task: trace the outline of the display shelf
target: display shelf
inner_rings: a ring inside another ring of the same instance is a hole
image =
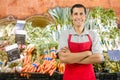
[[[29,76],[23,77],[22,78],[21,73],[6,73],[0,72],[0,80],[62,80],[62,74],[60,74],[56,72],[51,76],[48,75],[48,74],[34,73],[26,73],[27,75]],[[22,72],[22,74],[23,74],[23,73]],[[24,73],[24,74],[25,74],[25,73]]]
[[[100,73],[98,79],[101,80],[117,80],[117,73]]]
[[[30,75],[26,77],[22,77],[21,74],[22,73],[5,73],[1,72],[3,73],[0,72],[0,80],[63,80],[62,77],[63,79],[63,74],[61,74],[57,72],[56,72],[51,76],[47,75],[49,74],[34,73],[26,73]],[[96,76],[97,80],[120,80],[120,72],[116,72],[118,73],[96,73]]]

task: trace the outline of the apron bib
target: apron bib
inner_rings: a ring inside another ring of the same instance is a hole
[[[66,64],[65,68],[64,77],[63,75],[63,80],[96,80],[93,67],[92,64],[80,64],[74,63],[76,64]],[[87,35],[89,40],[88,42],[81,43],[71,42],[71,36],[73,35],[70,34],[68,39],[68,43],[70,51],[72,52],[76,52],[89,51],[91,50],[92,42],[92,41],[89,35]]]

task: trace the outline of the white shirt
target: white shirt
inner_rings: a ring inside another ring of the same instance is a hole
[[[69,30],[65,30],[60,36],[60,38],[58,42],[58,52],[61,48],[66,47],[68,47],[68,38],[69,34],[72,34],[71,41],[74,42],[80,42],[78,43],[83,42],[87,42],[89,40],[87,34],[89,34],[92,41],[92,46],[91,50],[93,54],[96,53],[103,53],[103,50],[100,43],[101,43],[101,41],[99,35],[94,31],[86,30],[85,29],[81,35],[80,33],[80,35],[75,32],[74,28],[73,28]]]

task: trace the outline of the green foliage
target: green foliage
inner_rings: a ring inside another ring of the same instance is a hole
[[[101,24],[102,22],[104,26],[108,24],[109,23],[108,20],[116,20],[117,19],[115,15],[115,12],[111,9],[104,9],[101,7],[97,7],[95,8],[90,12],[90,16],[94,19],[95,18],[97,18],[101,20]]]
[[[62,28],[63,25],[71,25],[72,23],[71,19],[70,18],[70,8],[69,7],[63,8],[57,7],[53,9],[50,9],[48,12],[52,17],[54,20],[57,26],[59,24],[60,24]]]
[[[54,43],[54,40],[52,34],[52,30],[53,30],[55,29],[51,28],[48,27],[52,27],[50,26],[44,28],[36,27],[32,27],[31,23],[29,21],[27,24],[26,22],[25,29],[27,33],[26,40],[27,45],[28,44],[34,44],[37,52],[38,53],[42,54],[44,50],[45,49],[49,49],[49,46],[52,46],[48,44],[50,44]]]
[[[120,30],[119,29],[115,27],[116,28],[111,29],[109,35],[110,33],[110,38],[112,39],[116,39],[118,35],[119,37],[120,35]]]
[[[6,52],[2,50],[0,50],[0,61],[4,62],[4,61],[8,59],[7,56]]]

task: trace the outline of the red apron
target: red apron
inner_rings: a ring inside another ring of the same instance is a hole
[[[76,64],[66,64],[65,68],[64,77],[63,75],[63,80],[96,80],[93,67],[92,64],[80,64],[74,63]],[[77,52],[88,51],[86,50],[90,51],[91,50],[92,42],[92,41],[89,35],[88,36],[89,41],[88,42],[80,43],[71,42],[71,35],[70,33],[68,40],[69,48],[71,52]]]

